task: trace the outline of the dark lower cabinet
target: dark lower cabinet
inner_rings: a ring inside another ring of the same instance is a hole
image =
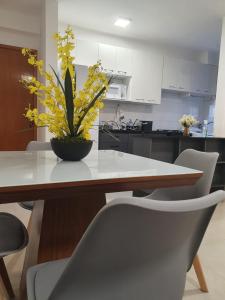
[[[212,191],[215,191],[219,189],[225,189],[225,138],[204,138],[176,136],[163,136],[147,134],[122,133],[114,134],[114,138],[106,133],[99,133],[99,149],[110,149],[133,154],[158,160],[173,163],[180,153],[186,149],[193,149],[205,152],[218,152],[219,156],[212,185]]]
[[[102,150],[114,150],[128,153],[128,142],[129,138],[128,134],[122,134],[124,133],[118,134],[113,134],[113,136],[110,135],[106,133],[100,133],[99,136],[99,149]]]
[[[194,149],[199,151],[208,152],[219,152],[219,158],[216,167],[212,185],[211,191],[215,191],[221,189],[225,190],[225,138],[213,138],[179,137],[156,137],[153,136],[148,138],[134,137],[133,142],[132,153],[138,155],[171,163],[173,163],[180,153],[186,149]]]

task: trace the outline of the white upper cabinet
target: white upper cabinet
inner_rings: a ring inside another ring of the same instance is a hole
[[[163,77],[162,88],[164,89],[180,91],[188,91],[190,90],[191,82],[191,68],[188,61],[166,57],[164,58]]]
[[[103,69],[105,72],[114,73],[116,72],[116,47],[109,45],[103,44],[99,44],[99,58],[101,61]]]
[[[161,92],[162,78],[163,58],[162,56],[145,51],[133,50],[131,55],[132,61],[132,76],[130,86],[130,96],[131,100],[145,103],[160,104],[161,102]]]
[[[204,64],[192,63],[192,70],[191,83],[191,87],[190,92],[199,94],[204,95],[210,95],[211,93],[210,82],[210,78],[211,66],[209,65]]]
[[[75,55],[75,63],[81,65],[89,66],[97,63],[98,59],[98,54],[99,48],[97,43],[84,40],[76,40]]]
[[[162,88],[169,90],[189,92],[194,94],[205,95],[205,96],[209,95],[215,95],[216,83],[217,79],[217,68],[214,66],[206,64],[202,64],[191,61],[188,61],[166,57],[164,59],[163,75],[163,79]]]
[[[118,47],[116,47],[116,64],[117,72],[120,76],[121,75],[131,76],[131,50],[126,48]]]
[[[103,44],[99,44],[99,59],[101,60],[102,66],[105,72],[112,73],[125,76],[130,76],[131,74],[131,50],[126,48],[119,47],[108,45]]]
[[[211,65],[210,81],[210,89],[211,95],[216,96],[217,86],[218,71],[218,67],[214,65]]]

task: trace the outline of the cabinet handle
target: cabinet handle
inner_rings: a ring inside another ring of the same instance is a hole
[[[144,99],[142,98],[136,98],[137,101],[144,101]]]
[[[113,70],[104,68],[103,70],[107,73],[111,73],[109,72],[113,73],[115,71]]]
[[[184,87],[180,87],[178,88],[184,90]]]
[[[200,92],[200,89],[196,89],[196,92]]]
[[[170,88],[176,88],[176,86],[174,85],[169,85]]]
[[[204,92],[208,93],[210,91],[208,90],[204,90]]]
[[[126,75],[128,73],[125,71],[118,71],[118,73]]]

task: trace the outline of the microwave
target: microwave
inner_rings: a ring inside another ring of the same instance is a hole
[[[106,97],[107,99],[111,99],[114,100],[112,99],[119,100],[124,99],[125,101],[126,97],[126,85],[122,84],[119,84],[114,83],[110,84],[108,92],[107,91]]]

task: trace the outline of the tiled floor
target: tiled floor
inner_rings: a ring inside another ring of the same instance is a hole
[[[199,254],[204,270],[210,292],[208,294],[200,292],[198,288],[198,284],[193,269],[187,275],[187,280],[184,298],[184,300],[225,300],[225,203],[222,203],[216,210],[201,247]],[[6,264],[16,293],[18,293],[19,283],[24,255],[24,251],[6,258]],[[13,213],[17,216],[26,224],[28,223],[30,213],[20,207],[16,204],[0,205],[0,211],[5,211]],[[0,284],[0,300],[6,300],[1,283]],[[115,195],[110,195],[106,198],[109,199],[115,197]]]

